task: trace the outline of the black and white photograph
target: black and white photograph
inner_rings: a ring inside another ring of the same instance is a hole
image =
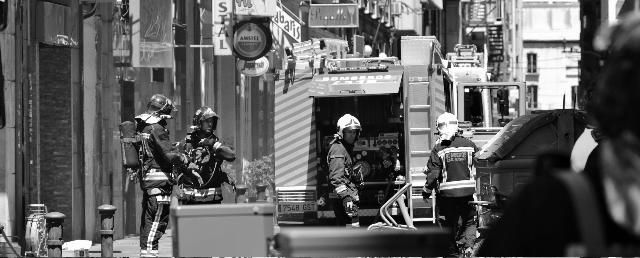
[[[640,0],[0,0],[0,257],[585,257],[640,256],[640,117],[633,114],[640,106]]]

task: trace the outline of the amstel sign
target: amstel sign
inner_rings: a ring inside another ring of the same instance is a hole
[[[236,56],[241,59],[250,61],[251,60],[255,60],[265,55],[272,47],[272,36],[269,28],[263,24],[250,21],[246,21],[238,24],[236,26],[234,35],[233,50]]]

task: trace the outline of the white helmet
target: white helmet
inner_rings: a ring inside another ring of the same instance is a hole
[[[369,45],[365,45],[363,51],[363,56],[366,57],[370,57],[370,56],[372,53],[372,47]]]
[[[343,134],[343,130],[346,128],[350,128],[356,130],[361,130],[362,128],[360,123],[358,119],[355,117],[349,114],[345,114],[338,120],[337,125],[338,133],[342,138]]]
[[[451,140],[455,136],[459,129],[458,125],[458,121],[455,115],[451,114],[452,113],[445,112],[438,117],[436,121],[438,131],[442,140]]]

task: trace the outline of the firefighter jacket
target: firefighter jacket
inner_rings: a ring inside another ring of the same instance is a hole
[[[169,132],[166,127],[167,123],[164,119],[148,114],[143,114],[136,117],[137,132],[142,136],[142,145],[139,152],[141,157],[142,162],[141,185],[142,189],[148,192],[154,188],[162,190],[162,194],[170,194],[173,183],[171,172],[175,163],[179,163],[181,159],[181,155],[173,146],[169,137]],[[151,194],[159,194],[155,189]]]
[[[327,157],[327,161],[329,168],[329,180],[335,192],[341,200],[347,197],[351,197],[355,201],[359,201],[358,192],[358,187],[362,182],[362,177],[359,173],[359,171],[354,170],[354,163],[351,157],[351,153],[353,146],[343,142],[342,140],[337,137],[330,143],[330,148]]]
[[[223,183],[227,183],[233,185],[227,173],[223,172],[221,168],[223,161],[235,161],[235,152],[228,146],[222,145],[215,133],[208,136],[202,136],[195,131],[186,135],[184,142],[184,151],[187,155],[190,161],[187,171],[183,171],[178,183],[187,188],[200,189],[213,188],[219,190]]]
[[[439,181],[439,195],[446,197],[461,197],[473,195],[475,192],[475,168],[473,165],[473,159],[474,155],[478,150],[477,146],[471,141],[461,136],[454,136],[451,141],[443,141],[439,140],[434,148],[432,149],[430,158],[427,164],[427,178],[426,187],[433,189]]]

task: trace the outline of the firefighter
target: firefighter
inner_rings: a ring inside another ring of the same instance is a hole
[[[184,150],[189,158],[190,162],[186,170],[181,173],[177,181],[179,186],[178,197],[182,204],[217,204],[221,203],[223,198],[221,188],[223,183],[235,185],[226,173],[221,170],[223,161],[235,161],[235,152],[228,146],[223,145],[220,140],[214,133],[217,127],[219,117],[214,111],[212,107],[205,106],[198,109],[193,118],[193,131],[186,136],[184,142]]]
[[[352,158],[352,153],[354,145],[358,138],[362,128],[358,119],[350,114],[346,114],[337,121],[337,132],[330,144],[330,148],[327,156],[327,160],[329,167],[329,176],[331,185],[338,198],[333,207],[337,224],[342,226],[353,227],[359,227],[358,205],[359,203],[358,189],[363,183],[362,175],[359,170],[354,168],[354,161]]]
[[[136,129],[142,140],[139,153],[142,164],[142,172],[139,176],[143,193],[140,243],[141,257],[154,257],[158,255],[158,241],[165,232],[169,218],[169,203],[173,185],[172,171],[174,164],[184,164],[188,162],[186,155],[180,154],[170,142],[169,133],[166,120],[171,118],[171,112],[177,110],[170,99],[160,94],[155,94],[148,101],[146,113],[136,116]]]
[[[452,113],[444,113],[437,118],[437,129],[440,137],[431,152],[431,156],[428,162],[426,171],[427,179],[423,191],[428,192],[437,188],[438,192],[437,199],[439,213],[445,217],[443,224],[451,230],[451,242],[450,247],[451,255],[462,256],[467,256],[471,254],[475,239],[476,227],[474,219],[475,209],[469,202],[474,200],[475,188],[475,169],[473,165],[473,158],[478,149],[474,143],[459,134],[458,121]]]

